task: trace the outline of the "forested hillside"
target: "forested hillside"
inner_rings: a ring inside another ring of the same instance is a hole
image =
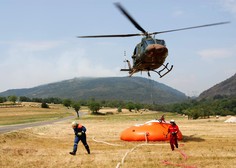
[[[185,94],[177,90],[165,85],[149,79],[138,77],[108,77],[104,78],[76,78],[48,84],[42,85],[36,87],[24,89],[13,89],[0,93],[0,96],[8,96],[13,95],[18,96],[24,96],[32,98],[40,98],[57,97],[62,99],[67,98],[76,100],[80,100],[82,99],[87,100],[93,98],[97,100],[117,100],[137,102],[141,103],[154,104],[152,103],[161,104],[174,103],[183,101],[187,99]]]
[[[231,77],[210,88],[199,95],[199,97],[200,99],[207,98],[207,99],[210,98],[218,97],[231,96],[231,97],[236,96],[236,74]]]

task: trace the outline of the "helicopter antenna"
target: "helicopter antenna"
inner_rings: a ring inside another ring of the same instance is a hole
[[[127,63],[126,55],[126,51],[124,49],[124,62],[123,60],[124,64],[124,68],[126,69],[126,61]]]

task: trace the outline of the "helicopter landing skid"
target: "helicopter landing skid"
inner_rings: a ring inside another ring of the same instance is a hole
[[[159,70],[160,71],[152,70],[152,71],[156,72],[160,77],[161,78],[167,74],[173,69],[173,65],[172,64],[170,68],[168,68],[169,63],[168,62],[165,66],[163,63],[164,68],[163,66],[163,69]],[[161,73],[165,70],[168,70],[163,74]],[[149,77],[150,75],[150,73],[148,72]]]
[[[128,60],[124,60],[125,63],[126,61],[128,65],[128,69],[122,69],[119,71],[127,71],[131,72],[132,68],[131,67],[130,61]]]

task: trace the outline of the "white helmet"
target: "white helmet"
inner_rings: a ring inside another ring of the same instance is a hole
[[[173,120],[170,120],[170,123],[175,123],[175,120],[171,119]]]
[[[75,121],[72,122],[72,127],[75,127],[79,124]]]

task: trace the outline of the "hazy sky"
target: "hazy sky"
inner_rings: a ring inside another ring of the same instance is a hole
[[[75,36],[84,35],[117,34],[140,33],[120,12],[113,3],[117,1],[107,0],[41,0],[37,1],[27,0],[0,0],[0,18],[1,22],[0,31],[0,92],[10,89],[27,88],[77,77],[100,77],[127,76],[127,72],[119,72],[120,68],[125,68],[124,58],[129,59],[133,51],[136,44],[140,42],[141,37],[115,38],[80,39]],[[171,0],[167,1],[159,0],[148,0],[144,1],[130,0],[119,0],[122,4],[142,27],[147,31],[152,32],[200,25],[225,21],[229,21],[232,23],[223,25],[156,35],[156,38],[165,39],[169,51],[169,55],[166,61],[174,65],[172,72],[160,79],[157,74],[151,73],[152,79],[170,86],[191,96],[196,95],[218,83],[230,77],[236,73],[236,0]],[[144,72],[135,74],[133,76],[142,76],[148,78],[147,74]],[[123,55],[126,50],[126,57]]]

